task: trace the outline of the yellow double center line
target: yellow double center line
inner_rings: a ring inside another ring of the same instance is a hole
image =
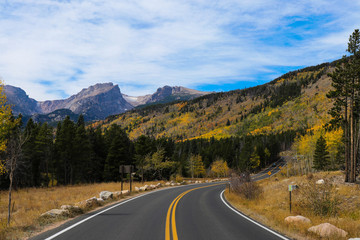
[[[177,205],[181,198],[188,193],[195,190],[203,188],[215,186],[219,185],[223,185],[225,183],[220,183],[222,184],[217,184],[206,186],[199,187],[188,190],[182,193],[173,200],[169,207],[166,218],[165,235],[165,240],[169,240],[171,239],[170,228],[170,224],[171,222],[172,238],[174,240],[178,240],[178,238],[176,226],[175,214]]]

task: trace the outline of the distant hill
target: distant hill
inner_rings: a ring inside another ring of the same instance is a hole
[[[168,102],[176,100],[185,100],[192,99],[209,93],[205,92],[202,92],[182,87],[174,87],[166,86],[157,90],[155,94],[137,97],[132,97],[121,93],[120,88],[112,83],[101,83],[84,89],[78,93],[66,99],[49,101],[37,101],[30,98],[23,89],[7,85],[6,85],[4,89],[8,99],[8,104],[10,104],[15,115],[21,114],[28,117],[33,116],[33,119],[48,119],[50,120],[55,119],[47,116],[57,110],[66,109],[70,111],[66,111],[73,116],[83,114],[87,121],[98,120],[104,119],[110,115],[118,114],[132,109],[137,106],[142,105],[152,104],[160,102]],[[60,119],[65,111],[55,112],[55,115],[59,114]]]
[[[72,121],[76,122],[78,119],[80,115],[73,113],[71,110],[67,109],[59,109],[47,114],[39,114],[39,113],[29,116],[24,116],[22,120],[25,124],[30,118],[32,118],[34,122],[41,123],[47,123],[51,126],[55,127],[56,126],[58,122],[62,121],[67,117],[65,116],[69,116]]]
[[[173,103],[159,104],[129,111],[118,115],[112,116],[103,121],[96,122],[93,126],[101,126],[106,129],[112,124],[118,124],[125,128],[133,140],[143,134],[153,136],[157,138],[164,137],[169,137],[175,140],[180,140],[198,138],[207,138],[214,137],[219,138],[249,134],[254,135],[272,133],[279,133],[289,130],[309,130],[321,126],[331,118],[327,113],[331,106],[331,101],[325,97],[331,86],[331,80],[326,74],[334,70],[335,62],[333,62],[290,72],[266,84],[247,89],[208,94],[189,101],[180,101]]]

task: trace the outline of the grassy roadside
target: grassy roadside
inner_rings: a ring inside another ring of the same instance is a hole
[[[310,209],[304,208],[300,201],[301,197],[299,191],[294,191],[292,197],[292,213],[289,212],[289,199],[288,184],[295,184],[300,185],[310,180],[305,176],[287,178],[281,175],[260,181],[259,184],[262,188],[263,192],[261,196],[254,200],[247,200],[232,192],[225,191],[225,197],[231,204],[242,212],[254,219],[294,239],[320,239],[319,237],[308,232],[307,229],[312,226],[327,222],[336,226],[348,232],[347,239],[351,237],[360,237],[360,186],[355,184],[344,184],[342,172],[321,172],[313,175],[311,181],[315,181],[318,179],[330,180],[336,188],[337,194],[341,202],[338,213],[335,217],[323,217],[315,215]],[[312,224],[288,224],[283,220],[288,216],[295,216],[299,214],[310,219]],[[339,239],[339,237],[329,238],[330,239]]]
[[[21,189],[13,192],[12,197],[13,201],[11,227],[7,227],[8,191],[0,191],[0,239],[22,239],[33,235],[49,225],[66,219],[69,217],[59,217],[55,219],[49,219],[45,222],[40,220],[39,216],[51,209],[57,209],[64,205],[74,205],[75,203],[83,201],[92,197],[99,197],[99,193],[102,191],[109,191],[113,192],[121,190],[121,184],[112,182],[113,183],[104,183],[69,186],[65,186],[46,188],[33,188]],[[133,185],[133,189],[136,187],[140,187],[146,184],[149,185],[153,184],[155,185],[159,182],[147,182],[143,184],[136,182]],[[107,201],[103,204],[105,205],[122,199],[118,198],[111,201]],[[124,190],[129,189],[129,183],[124,183]],[[93,209],[87,209],[84,211],[91,210]]]

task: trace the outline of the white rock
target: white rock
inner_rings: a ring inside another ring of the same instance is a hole
[[[135,192],[139,192],[140,191],[139,187],[135,187]]]
[[[113,196],[114,198],[118,198],[121,197],[122,193],[121,195],[121,191],[115,191],[117,192],[113,192]]]
[[[175,183],[171,183],[171,186],[175,186],[176,184]]]
[[[349,238],[351,239],[347,239],[350,240],[360,240],[360,238]]]
[[[124,190],[120,192],[122,193],[121,194],[124,196],[130,195],[130,191],[128,190]]]
[[[142,191],[144,191],[148,190],[149,186],[147,185],[140,187],[141,192]]]
[[[104,203],[104,200],[101,198],[97,198],[97,204],[101,204],[100,205]]]
[[[316,184],[320,185],[325,183],[323,179],[319,179],[321,180],[316,181]]]
[[[307,218],[300,215],[296,216],[289,216],[285,218],[285,222],[290,223],[311,223],[310,219]]]
[[[311,232],[312,232],[320,236],[321,237],[332,237],[336,236],[345,237],[348,233],[345,231],[331,224],[327,223],[322,223],[322,224],[315,226],[309,228],[308,231]]]
[[[150,185],[149,187],[149,191],[150,190],[156,189],[156,186],[154,185]]]
[[[77,206],[67,205],[63,205],[59,208],[63,210],[74,211],[79,211],[80,209],[81,208]]]
[[[159,183],[155,186],[157,186],[157,188],[159,188],[163,186],[161,183]]]
[[[104,191],[100,192],[100,198],[104,200],[107,200],[113,197],[113,193],[108,191]]]
[[[63,215],[64,216],[69,214],[69,211],[64,209],[54,209],[50,210],[40,215],[43,217],[55,217]]]
[[[170,182],[166,182],[165,185],[166,186],[170,186],[172,184]]]

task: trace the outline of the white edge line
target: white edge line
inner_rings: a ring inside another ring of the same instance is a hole
[[[185,185],[181,186],[176,186],[176,187],[160,189],[155,191],[151,191],[151,192],[134,197],[127,200],[119,203],[97,213],[88,217],[88,218],[82,220],[68,227],[45,239],[45,240],[49,240],[53,239],[58,236],[64,233],[81,224],[103,213],[107,211],[117,207],[121,205],[136,199],[153,193],[165,190],[173,189],[179,187],[183,187],[188,186],[190,185]]]
[[[237,214],[249,221],[264,229],[269,232],[275,235],[284,240],[289,240],[289,239],[268,228],[261,224],[260,224],[252,219],[241,213],[237,210],[235,209],[231,206],[224,200],[223,195],[225,191],[224,189],[220,194],[220,197],[223,203],[230,209]]]

